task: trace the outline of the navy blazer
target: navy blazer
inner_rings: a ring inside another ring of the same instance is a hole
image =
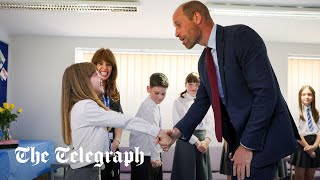
[[[223,136],[229,144],[231,151],[235,151],[240,143],[246,147],[254,149],[254,155],[251,165],[254,167],[261,167],[276,162],[282,158],[295,152],[297,144],[295,137],[299,137],[298,132],[280,90],[278,82],[270,63],[265,45],[261,37],[252,29],[244,25],[238,25],[223,27],[217,24],[216,44],[219,69],[225,100],[225,105],[222,104],[222,130]],[[201,81],[194,103],[186,114],[182,119],[175,127],[179,129],[182,135],[181,138],[188,141],[197,125],[200,123],[211,105],[211,91],[207,72],[206,61],[206,54],[204,49],[198,63],[198,69]]]

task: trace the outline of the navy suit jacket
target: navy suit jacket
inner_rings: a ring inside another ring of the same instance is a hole
[[[265,45],[261,37],[252,29],[244,25],[237,25],[224,27],[217,25],[216,43],[218,62],[221,80],[225,101],[225,105],[222,104],[222,126],[223,136],[229,144],[231,151],[235,151],[240,143],[246,147],[254,149],[254,155],[251,164],[254,167],[261,167],[276,162],[282,158],[295,152],[297,144],[295,137],[299,137],[298,132],[292,118],[285,101],[280,91],[279,85],[270,63]],[[206,61],[206,54],[204,49],[198,63],[198,69],[201,81],[194,103],[180,122],[175,127],[179,129],[182,135],[182,139],[188,141],[197,125],[201,122],[211,104],[211,91],[207,72]]]

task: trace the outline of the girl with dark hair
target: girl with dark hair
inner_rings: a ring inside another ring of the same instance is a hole
[[[209,144],[213,138],[213,124],[214,120],[213,113],[212,109],[210,108],[207,114],[204,118],[202,122],[197,126],[189,142],[189,143],[183,141],[179,139],[176,144],[175,148],[171,180],[211,180],[212,178],[210,159],[209,152]],[[178,98],[174,101],[173,114],[173,120],[175,125],[183,117],[195,100],[197,91],[200,83],[199,75],[193,72],[189,74],[186,78],[185,83],[186,90],[182,92]]]

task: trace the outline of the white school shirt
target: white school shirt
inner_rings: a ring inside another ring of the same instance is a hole
[[[174,101],[173,112],[173,124],[176,125],[184,116],[187,112],[188,110],[194,102],[195,97],[191,95],[188,93],[186,93],[184,97],[185,98],[179,97]],[[214,121],[214,117],[212,108],[211,105],[206,115],[199,125],[197,126],[195,130],[206,130],[206,137],[207,137],[212,141],[213,141]],[[192,135],[189,141],[190,144],[196,144],[194,143],[200,140],[194,135]]]
[[[139,147],[139,150],[143,152],[145,156],[150,156],[152,161],[153,160],[160,160],[160,154],[162,150],[159,145],[157,145],[156,146],[154,138],[150,143],[150,139],[146,134],[138,132],[130,132],[129,142],[129,146],[132,151],[135,147]],[[137,112],[136,117],[138,117],[144,119],[146,123],[149,123],[153,125],[158,127],[161,126],[160,123],[160,119],[161,119],[159,106],[149,97],[147,97],[142,103],[139,108]]]
[[[151,141],[155,141],[156,138],[160,130],[159,127],[151,125],[150,123],[146,122],[140,118],[138,118],[127,115],[122,114],[111,110],[106,110],[101,107],[94,101],[90,99],[86,99],[77,102],[73,107],[70,114],[71,118],[71,127],[72,145],[77,153],[80,153],[79,149],[82,147],[84,156],[88,152],[92,152],[93,154],[97,152],[106,153],[104,152],[109,151],[109,142],[105,139],[109,139],[108,134],[105,127],[109,127],[122,128],[134,132],[134,131],[144,133],[145,137]],[[72,169],[80,168],[85,166],[91,164],[85,161],[81,163],[79,159],[75,159],[78,161],[75,163],[69,162]],[[92,156],[91,158],[93,164],[94,155]]]
[[[305,121],[301,120],[299,114],[296,115],[295,123],[298,130],[299,134],[303,136],[312,135],[320,135],[320,119],[316,124],[315,122],[312,115],[311,109],[310,105],[309,107],[302,105],[302,109],[303,115],[305,119]],[[310,108],[310,113],[312,121],[312,124],[314,128],[314,129],[312,132],[309,128],[308,125],[307,110],[305,109]]]

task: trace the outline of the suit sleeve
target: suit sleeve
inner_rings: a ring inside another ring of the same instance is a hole
[[[197,93],[195,102],[192,104],[188,111],[185,115],[174,127],[175,127],[180,130],[181,134],[180,139],[181,139],[188,142],[191,138],[192,134],[197,126],[202,120],[206,114],[211,104],[210,101],[209,97],[202,81],[200,81],[200,85],[198,90]]]
[[[276,82],[270,62],[268,58],[266,47],[261,37],[252,29],[246,26],[242,26],[234,33],[234,37],[235,46],[234,50],[241,67],[243,76],[245,80],[250,94],[253,98],[253,100],[250,113],[242,135],[240,139],[241,144],[248,148],[256,150],[262,150],[264,145],[265,138],[277,100]]]

